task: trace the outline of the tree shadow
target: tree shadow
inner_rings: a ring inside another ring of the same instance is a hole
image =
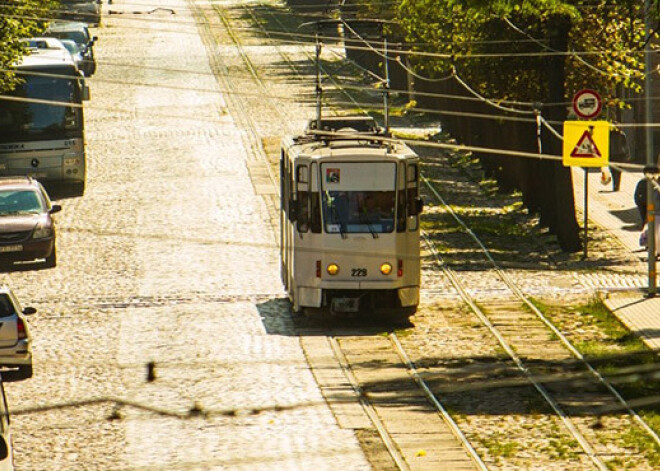
[[[529,380],[512,361],[504,355],[465,355],[445,349],[437,356],[426,356],[415,360],[416,370],[447,409],[456,414],[501,416],[515,414],[520,415],[555,414]],[[604,415],[627,413],[627,409],[615,400],[581,361],[573,358],[562,360],[526,359],[525,366],[535,380],[557,400],[560,406],[569,416],[592,416],[596,419]],[[387,323],[368,319],[342,318],[309,319],[291,313],[287,298],[271,299],[257,305],[265,330],[271,335],[329,337],[359,337],[378,339],[399,328]],[[637,412],[660,413],[660,399],[655,395],[660,386],[660,363],[656,352],[645,351],[628,354],[594,354],[586,359],[607,378],[627,400],[644,402]],[[361,391],[381,407],[410,407],[431,413],[425,398],[412,380],[407,367],[401,361],[387,361],[374,350],[374,355],[365,354],[363,360],[352,361],[351,368],[373,370],[369,377],[383,378],[360,383]],[[336,396],[336,401],[343,401],[345,397]],[[659,331],[652,331],[651,335],[660,335]],[[334,400],[331,394],[327,400]],[[411,322],[408,328],[415,327]]]

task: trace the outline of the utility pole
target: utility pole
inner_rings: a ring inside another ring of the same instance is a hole
[[[645,0],[645,73],[645,111],[646,133],[646,166],[649,168],[657,165],[654,153],[653,127],[650,124],[653,123],[652,96],[652,81],[651,79],[653,72],[651,53],[651,39],[650,35],[652,35],[651,0]],[[647,194],[647,223],[648,265],[648,297],[655,297],[657,289],[656,286],[657,281],[655,248],[656,244],[655,237],[655,207],[654,188],[650,181],[646,180]]]

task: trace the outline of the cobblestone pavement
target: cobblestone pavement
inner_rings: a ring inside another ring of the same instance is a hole
[[[0,279],[14,288],[24,305],[33,305],[40,311],[29,320],[34,339],[35,377],[6,387],[13,416],[14,461],[18,470],[239,469],[331,469],[362,470],[370,468],[352,431],[339,428],[316,385],[296,336],[287,328],[288,308],[280,282],[276,238],[265,205],[251,184],[240,130],[227,110],[186,0],[163,0],[152,14],[128,14],[143,7],[121,0],[107,6],[97,45],[98,73],[89,81],[93,98],[86,106],[89,182],[84,197],[59,201],[65,209],[59,214],[58,267],[50,270],[25,270],[2,273]],[[120,406],[107,398],[123,398],[146,407]],[[147,362],[155,362],[155,381],[147,381]],[[193,418],[174,417],[192,412]],[[122,14],[107,15],[107,8]]]

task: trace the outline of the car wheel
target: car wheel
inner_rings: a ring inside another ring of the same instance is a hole
[[[56,249],[54,246],[53,249],[51,253],[47,258],[46,256],[45,262],[44,264],[46,268],[53,268],[55,267],[57,263],[57,258]]]
[[[18,379],[28,379],[32,377],[33,375],[33,367],[30,363],[30,365],[27,365],[19,366],[18,371]]]

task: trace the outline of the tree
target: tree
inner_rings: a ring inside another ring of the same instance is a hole
[[[396,13],[412,51],[439,53],[437,57],[413,56],[412,60],[418,72],[431,77],[442,77],[455,70],[462,82],[493,103],[507,104],[509,108],[532,111],[531,103],[540,103],[542,116],[556,126],[566,119],[570,97],[582,87],[599,89],[610,109],[628,106],[619,94],[622,87],[638,93],[641,89],[639,81],[642,75],[642,55],[633,53],[641,50],[644,36],[641,15],[642,2],[630,0],[578,0],[574,1],[544,0],[513,1],[509,0],[402,0]],[[542,223],[557,235],[562,249],[573,252],[580,249],[579,228],[575,216],[571,173],[558,162],[511,162],[510,158],[481,156],[486,168],[501,178],[509,173],[517,176],[516,186],[522,189],[525,202],[530,210],[539,212]],[[525,125],[492,122],[484,124],[484,120],[449,118],[450,128],[463,142],[492,147],[503,144],[503,136],[524,134],[519,130],[512,130]],[[544,153],[561,154],[561,142],[544,129],[541,142]],[[460,105],[444,102],[454,111],[484,111],[485,104],[465,102]],[[506,143],[510,148],[534,152],[527,141]],[[527,125],[527,134],[535,133],[535,127]],[[461,87],[453,87],[452,92],[460,95]]]
[[[53,11],[60,3],[56,0],[1,0],[0,5],[0,71],[0,93],[13,89],[17,79],[10,69],[26,52],[19,41],[20,38],[35,36],[43,32],[47,26]]]

